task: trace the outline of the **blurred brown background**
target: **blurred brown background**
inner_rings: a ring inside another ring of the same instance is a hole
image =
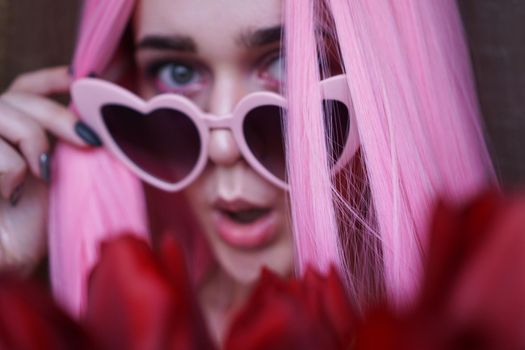
[[[0,89],[4,89],[13,78],[19,73],[37,68],[55,65],[67,64],[70,58],[76,34],[76,24],[78,16],[78,0],[0,0]]]
[[[471,51],[481,105],[487,129],[489,144],[498,173],[503,182],[508,186],[525,183],[525,0],[458,0],[463,17]],[[78,0],[0,0],[0,92],[4,89],[15,76],[21,72],[53,65],[67,64],[70,58],[76,32],[75,26],[78,16]]]

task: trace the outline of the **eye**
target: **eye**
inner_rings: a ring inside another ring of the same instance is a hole
[[[259,75],[272,89],[278,88],[283,80],[284,70],[284,62],[283,57],[279,54],[275,55],[272,55],[272,57],[266,61],[261,70]]]
[[[204,81],[204,74],[194,65],[181,62],[171,61],[173,62],[159,62],[152,65],[148,70],[150,75],[153,79],[156,87],[159,92],[169,92],[188,95],[201,88]]]
[[[280,55],[276,57],[269,63],[267,71],[269,76],[278,81],[282,81],[283,69],[283,61],[281,56]]]
[[[161,68],[159,72],[159,79],[167,85],[172,86],[179,86],[190,83],[194,78],[196,74],[193,68],[187,65],[183,64],[170,63]]]

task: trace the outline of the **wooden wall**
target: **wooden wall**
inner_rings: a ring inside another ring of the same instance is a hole
[[[507,186],[525,182],[525,0],[458,0],[463,17],[471,51],[480,99],[488,135],[490,149],[500,177]],[[75,37],[75,23],[78,16],[78,0],[0,0],[0,92],[20,72],[51,65],[68,64]]]
[[[489,145],[500,176],[505,184],[511,185],[525,182],[525,0],[458,0],[461,8],[471,52],[481,105],[489,137]]]
[[[78,16],[78,7],[79,1],[75,0],[0,0],[0,89],[3,90],[16,75],[22,72],[48,66],[67,64],[70,58],[76,34],[76,24]]]

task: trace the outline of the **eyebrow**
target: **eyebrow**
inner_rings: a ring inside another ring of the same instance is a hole
[[[271,27],[254,30],[249,30],[241,34],[238,39],[237,42],[244,47],[249,48],[254,48],[264,46],[273,43],[281,41],[283,34],[283,27],[279,25]]]
[[[165,36],[161,35],[148,35],[141,39],[136,46],[138,50],[139,49],[151,49],[166,50],[170,50],[193,53],[197,53],[197,47],[194,41],[191,37],[178,35]]]
[[[169,50],[192,53],[197,53],[197,46],[195,42],[191,37],[182,35],[171,35],[167,36],[161,35],[147,35],[138,42],[137,49],[146,49]],[[242,33],[237,39],[238,44],[246,48],[255,48],[281,41],[283,34],[283,27],[279,25],[276,26],[254,30],[248,30]]]

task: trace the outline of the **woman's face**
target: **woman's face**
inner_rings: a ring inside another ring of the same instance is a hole
[[[230,113],[238,101],[247,94],[258,91],[271,91],[278,92],[282,78],[280,51],[281,16],[281,0],[250,1],[240,0],[140,0],[134,22],[136,58],[139,69],[139,90],[143,97],[148,98],[160,93],[168,92],[185,95],[206,112],[219,116]],[[216,129],[210,132],[209,159],[206,171],[184,192],[221,267],[238,282],[251,283],[258,277],[261,267],[265,266],[281,274],[288,274],[292,268],[293,246],[287,211],[286,193],[262,178],[242,157],[230,130]]]

